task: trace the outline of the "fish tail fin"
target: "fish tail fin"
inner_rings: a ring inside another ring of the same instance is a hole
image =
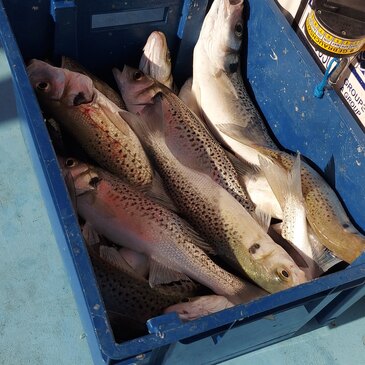
[[[88,246],[92,246],[95,245],[100,244],[100,238],[99,234],[95,231],[91,224],[87,221],[86,221],[82,228],[82,232],[84,239]]]
[[[324,246],[319,250],[314,250],[315,255],[314,260],[321,269],[324,272],[328,271],[330,268],[341,262],[342,262],[342,260],[336,257],[329,249]]]
[[[309,224],[308,226],[308,235],[313,251],[313,259],[321,269],[324,272],[328,271],[332,267],[343,261],[337,257],[327,248],[319,241]]]
[[[265,159],[259,156],[260,165],[262,170],[282,209],[284,209],[285,203],[290,196],[299,202],[303,202],[302,188],[301,183],[301,166],[300,155],[298,152],[294,165],[289,173],[285,168],[270,160],[269,159]]]
[[[120,270],[124,271],[128,271],[128,272],[136,275],[136,273],[132,266],[129,265],[129,264],[117,249],[113,247],[102,245],[99,248],[99,255],[101,259],[107,262],[114,267]]]

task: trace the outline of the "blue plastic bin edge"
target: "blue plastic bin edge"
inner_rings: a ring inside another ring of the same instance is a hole
[[[86,275],[93,278],[90,261],[85,248],[78,251],[77,247],[82,240],[79,227],[65,187],[54,151],[37,102],[25,70],[21,55],[11,31],[2,2],[0,1],[0,40],[5,50],[12,73],[18,112],[21,119],[22,132],[28,149],[31,155],[34,168],[36,172],[53,229],[74,294],[92,355],[96,363],[100,364],[100,360],[105,361],[101,357],[99,338],[95,332],[94,324],[91,318],[100,314],[92,311],[92,307],[87,302],[86,296],[95,298],[95,303],[102,302],[95,280],[91,280],[90,287],[86,293],[80,281],[79,266],[75,265],[77,261],[81,263]],[[105,332],[110,328],[104,322]],[[109,342],[114,343],[110,334]],[[105,309],[102,304],[100,310]],[[76,251],[78,257],[74,256]]]
[[[114,346],[108,325],[105,321],[104,309],[94,278],[85,290],[81,284],[85,285],[85,276],[92,273],[91,267],[69,199],[58,166],[39,108],[28,80],[21,56],[8,24],[2,4],[0,0],[0,33],[12,70],[19,106],[24,116],[23,130],[25,139],[32,155],[33,160],[40,182],[50,216],[70,279],[88,337],[89,343],[95,359],[100,360],[99,347],[111,358],[126,357],[135,355],[176,341],[214,328],[216,322],[222,325],[229,324],[235,318],[247,318],[253,314],[259,316],[282,310],[306,302],[310,299],[323,297],[323,292],[342,290],[348,287],[360,285],[364,282],[365,268],[358,263],[351,268],[272,296],[264,298],[256,302],[241,306],[203,318],[194,322],[195,331],[189,330],[190,324],[182,324],[177,328],[165,332],[163,338],[156,338],[156,335],[150,335],[143,339],[149,344],[135,340],[122,344]],[[105,331],[104,335],[95,333],[94,323],[100,332]],[[127,344],[129,351],[124,351]],[[341,287],[337,286],[340,281]],[[101,303],[99,307],[94,306]]]

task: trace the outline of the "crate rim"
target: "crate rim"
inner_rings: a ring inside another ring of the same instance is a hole
[[[233,322],[261,318],[269,314],[277,313],[308,302],[308,298],[317,299],[334,292],[365,284],[365,265],[363,265],[365,254],[363,254],[351,265],[345,269],[280,292],[269,295],[249,303],[236,306],[187,323],[182,323],[177,327],[164,331],[162,336],[151,334],[119,344],[115,342],[109,327],[105,321],[106,317],[104,305],[96,284],[95,276],[92,277],[92,285],[93,289],[83,290],[85,303],[77,302],[79,311],[84,311],[86,306],[87,313],[93,324],[98,320],[99,331],[104,331],[104,335],[96,334],[100,347],[101,352],[110,359],[119,360],[126,359],[142,353],[146,353],[156,348],[198,335],[210,330],[224,326]],[[65,234],[65,239],[74,263],[85,260],[85,253],[91,266],[85,245],[81,245],[85,251],[80,255],[75,255],[74,248],[80,248],[81,233],[64,183],[60,172],[55,176],[49,173],[50,169],[56,166],[59,168],[56,156],[52,146],[41,144],[40,139],[49,139],[36,97],[28,79],[23,59],[10,26],[2,0],[0,0],[0,40],[5,50],[12,74],[14,86],[18,92],[27,116],[27,124],[33,136],[39,159],[46,177],[52,198],[52,202],[60,220],[59,222],[63,227],[67,224],[76,235]],[[101,304],[97,311],[87,304],[90,300],[90,296],[99,300]],[[79,265],[75,265],[77,273],[78,284],[83,289],[85,281],[78,269]],[[56,193],[54,189],[54,183],[62,189]],[[67,270],[69,265],[64,259],[64,264]],[[61,203],[61,199],[68,197],[66,202]],[[342,285],[337,286],[339,277]],[[53,163],[46,163],[47,158]],[[35,131],[40,125],[44,127]],[[32,95],[30,99],[25,94]],[[59,207],[63,205],[62,213]],[[124,351],[127,346],[129,351]]]

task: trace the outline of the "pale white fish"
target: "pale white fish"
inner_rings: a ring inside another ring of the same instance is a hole
[[[194,49],[193,68],[193,82],[192,89],[199,105],[203,112],[205,120],[217,138],[238,156],[242,157],[251,163],[257,158],[255,153],[226,134],[224,128],[229,130],[235,128],[241,138],[251,140],[260,145],[277,148],[269,134],[266,126],[251,100],[244,85],[241,73],[240,52],[244,29],[242,13],[244,1],[215,0],[204,20],[197,44]]]
[[[155,31],[150,34],[144,47],[142,56],[139,65],[139,69],[148,75],[154,78],[164,85],[171,89],[174,87],[172,74],[171,67],[171,59],[165,35],[159,31]]]
[[[300,172],[301,168],[300,154],[298,154],[292,168],[289,172],[277,164],[260,158],[260,162],[262,170],[266,177],[275,195],[281,206],[283,213],[283,220],[281,228],[281,235],[290,243],[295,246],[302,255],[308,266],[307,275],[309,280],[319,276],[322,272],[314,260],[315,256],[314,250],[309,240],[307,228],[306,212],[302,193],[301,176]]]

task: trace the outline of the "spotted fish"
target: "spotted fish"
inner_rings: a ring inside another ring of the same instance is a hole
[[[176,158],[183,164],[208,175],[231,194],[254,216],[256,208],[243,186],[239,183],[237,172],[223,149],[210,133],[201,121],[175,94],[152,78],[126,65],[121,73],[117,68],[113,70],[114,74],[127,106],[128,110],[139,114],[144,123],[153,120],[155,124],[160,123],[159,119],[163,118],[166,124],[166,131],[165,135],[166,141]],[[161,100],[163,115],[159,112],[160,103],[154,105],[154,99],[158,94],[162,94]],[[149,105],[148,113],[141,112],[145,105]]]
[[[32,85],[36,92],[42,108],[45,112],[49,114],[66,129],[80,144],[87,153],[99,164],[123,179],[134,185],[148,185],[152,183],[153,173],[150,163],[137,137],[129,126],[119,114],[120,109],[93,86],[93,82],[88,76],[52,66],[39,60],[33,60],[27,68],[28,74]]]
[[[163,179],[167,190],[182,213],[196,229],[204,236],[215,251],[233,265],[243,271],[256,283],[268,292],[276,292],[297,285],[306,281],[305,276],[288,254],[268,236],[267,231],[269,220],[262,219],[262,226],[240,205],[238,201],[208,175],[184,165],[175,156],[170,149],[175,147],[166,143],[166,136],[169,132],[169,126],[163,117],[154,119],[145,118],[140,119],[136,117],[129,122],[133,127],[154,162],[159,173]],[[162,103],[163,95],[159,95],[155,100],[155,105],[147,105],[141,114],[151,115],[159,109],[162,113]],[[154,108],[154,112],[149,109]]]
[[[209,288],[217,294],[225,296],[235,304],[246,302],[266,293],[254,285],[239,279],[215,264],[199,246],[209,250],[209,245],[182,219],[174,213],[161,206],[140,192],[108,173],[100,169],[69,158],[65,160],[60,159],[61,166],[65,174],[72,183],[76,198],[77,213],[100,235],[104,236],[114,243],[134,250],[148,256],[150,263],[149,281],[151,286],[191,278],[199,282]]]

